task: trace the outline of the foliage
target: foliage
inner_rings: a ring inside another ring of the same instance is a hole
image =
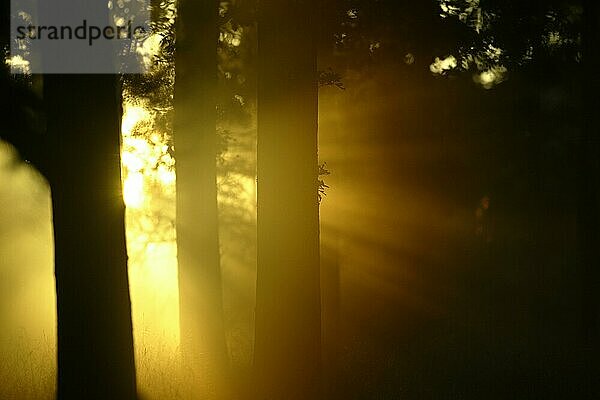
[[[517,69],[533,62],[541,64],[551,59],[577,63],[580,59],[582,8],[580,2],[569,0],[531,1],[519,2],[468,0],[439,0],[442,19],[458,21],[461,26],[457,29],[462,31],[461,40],[456,42],[453,50],[448,50],[456,56],[457,62],[455,67],[457,71],[475,71],[474,81],[489,89],[504,80],[506,73],[513,69]]]
[[[319,71],[319,86],[323,87],[324,86],[334,86],[342,90],[346,89],[342,80],[341,74],[334,71],[330,66],[327,70],[323,70]]]
[[[326,189],[330,188],[321,177],[324,176],[330,175],[331,173],[327,168],[327,167],[326,163],[324,163],[319,165],[319,169],[318,174],[319,177],[318,182],[318,199],[319,203],[322,201],[324,196],[326,196]]]

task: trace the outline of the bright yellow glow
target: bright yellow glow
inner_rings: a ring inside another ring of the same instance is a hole
[[[157,172],[157,176],[161,183],[165,185],[173,185],[175,182],[176,176],[175,178],[175,173],[172,169],[171,171],[162,165],[158,167]]]
[[[491,84],[495,79],[495,75],[493,71],[485,71],[480,74],[480,77],[482,84]]]
[[[156,112],[142,104],[134,104],[125,102],[122,123],[122,160],[123,196],[126,207],[127,242],[129,261],[128,265],[136,355],[136,364],[139,389],[145,393],[160,393],[163,372],[172,374],[178,362],[179,332],[179,310],[176,249],[174,221],[175,215],[175,178],[174,162],[166,134],[155,127]]]
[[[6,58],[5,62],[10,67],[12,72],[15,73],[17,72],[26,74],[30,73],[30,62],[22,57],[21,55],[17,55],[10,57]]]
[[[503,66],[494,66],[494,67],[479,73],[474,76],[474,81],[482,85],[485,89],[489,89],[500,83],[504,81],[507,72],[507,68]]]
[[[0,399],[50,399],[56,390],[56,306],[53,251],[52,212],[49,186],[43,177],[29,164],[21,162],[16,151],[0,140],[0,243],[0,279],[2,302],[0,309],[0,320],[2,324],[0,331]]]
[[[151,117],[150,112],[141,106],[128,103],[124,104],[124,111],[122,119],[122,132],[125,139],[130,138],[133,132],[133,128],[139,123]]]
[[[159,53],[159,51],[163,37],[161,34],[156,33],[151,35],[146,39],[139,43],[136,49],[136,53],[140,55],[146,68],[151,68],[155,55]]]
[[[442,74],[448,71],[457,67],[457,59],[452,55],[451,55],[443,59],[436,57],[434,61],[430,66],[430,72],[437,74]]]
[[[123,195],[125,203],[127,207],[135,208],[139,208],[143,205],[144,197],[144,184],[143,180],[144,178],[141,173],[129,173],[127,178],[124,182],[123,187]]]

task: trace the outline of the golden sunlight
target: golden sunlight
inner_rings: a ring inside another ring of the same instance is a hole
[[[129,275],[138,380],[141,391],[150,391],[157,380],[155,374],[164,369],[167,363],[170,370],[177,361],[179,342],[179,310],[176,249],[174,221],[175,215],[175,179],[174,160],[169,151],[167,134],[158,131],[154,124],[156,114],[142,103],[136,104],[125,102],[122,123],[122,163],[123,197],[126,207],[126,226],[129,261]]]

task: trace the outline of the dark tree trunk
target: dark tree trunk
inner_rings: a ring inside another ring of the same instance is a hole
[[[598,95],[600,91],[600,82],[596,76],[600,63],[598,54],[600,7],[596,0],[584,0],[583,58],[583,70],[580,77],[583,93],[583,114],[582,135],[579,145],[579,167],[578,220],[578,264],[583,284],[582,291],[582,328],[584,337],[582,350],[585,358],[584,385],[585,399],[597,398],[600,393],[600,389],[597,377],[599,351],[598,336],[600,332],[600,268],[600,236],[598,229],[600,222],[599,200],[600,172],[599,158],[600,154],[600,139],[597,118],[600,103]]]
[[[46,108],[47,131],[31,120],[39,118],[42,103],[26,86],[13,81],[3,69],[2,86],[11,96],[3,99],[1,109],[6,123],[1,136],[14,144],[25,159],[34,163],[49,181],[52,193],[57,307],[58,371],[57,396],[59,400],[82,399],[136,399],[136,390],[125,237],[124,210],[121,193],[120,166],[120,99],[116,76],[68,76],[50,75],[44,77],[44,101]],[[2,21],[8,22],[8,1],[2,7]],[[8,44],[8,33],[3,29],[2,43]]]
[[[222,380],[227,363],[227,353],[224,329],[220,261],[216,175],[216,104],[218,17],[218,1],[183,0],[178,5],[175,95],[175,111],[174,132],[177,168],[177,239],[181,320],[181,341],[184,358],[195,371],[202,374],[202,380],[208,380],[215,384]]]
[[[125,231],[120,169],[120,136],[121,108],[117,77],[113,75],[47,75],[44,79],[44,99],[47,110],[47,134],[49,138],[48,154],[51,168],[47,173],[50,182],[52,197],[55,251],[55,267],[57,302],[58,350],[58,400],[78,399],[136,399],[136,388],[130,300],[128,282]]]
[[[258,254],[255,353],[255,365],[258,381],[259,399],[276,400],[282,399],[293,400],[319,399],[321,395],[321,345],[319,244],[317,133],[318,101],[316,51],[316,3],[312,1],[265,0],[260,3],[258,29],[258,141],[257,145],[258,201]]]

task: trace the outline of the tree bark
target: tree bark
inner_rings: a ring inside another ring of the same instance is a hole
[[[184,358],[196,373],[202,373],[202,379],[217,385],[216,391],[220,393],[227,364],[227,350],[224,330],[220,260],[216,171],[217,138],[216,133],[217,44],[218,38],[218,1],[205,1],[183,0],[178,4],[175,93],[174,97],[175,107],[174,132],[177,176],[177,239],[181,320],[181,341]]]
[[[258,381],[258,398],[272,400],[286,399],[295,400],[318,399],[321,395],[321,342],[320,293],[318,187],[317,130],[318,118],[318,81],[316,57],[316,1],[299,1],[265,0],[260,3],[258,26],[258,141],[257,145],[258,203],[257,225],[258,255],[255,352],[255,365]]]
[[[130,300],[128,282],[123,200],[121,192],[120,157],[120,136],[121,108],[117,77],[113,75],[47,75],[44,79],[44,99],[47,110],[47,132],[49,143],[50,170],[46,174],[49,178],[52,196],[55,251],[55,268],[57,303],[58,351],[58,400],[83,399],[136,399],[136,388]]]
[[[599,197],[600,177],[600,167],[598,158],[600,154],[600,140],[596,118],[600,103],[598,96],[600,89],[600,83],[595,76],[600,66],[597,47],[600,36],[598,32],[600,25],[600,10],[597,0],[584,0],[584,20],[582,36],[583,40],[582,52],[583,70],[580,76],[583,93],[582,133],[579,145],[579,183],[577,225],[578,242],[577,261],[582,280],[582,315],[583,351],[584,356],[583,389],[585,399],[596,398],[600,392],[600,386],[597,379],[598,357],[600,353],[598,338],[600,331],[600,309],[598,305],[600,300],[600,237],[598,227],[600,223]]]

